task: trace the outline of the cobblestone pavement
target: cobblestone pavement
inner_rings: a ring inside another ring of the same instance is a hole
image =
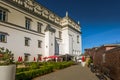
[[[79,64],[80,65],[76,65],[60,70],[56,71],[52,73],[39,77],[32,79],[35,80],[98,80],[98,78],[94,75],[96,74],[94,74],[90,71],[88,67],[83,67]]]

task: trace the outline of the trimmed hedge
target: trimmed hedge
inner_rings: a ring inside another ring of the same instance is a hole
[[[43,75],[48,73],[53,72],[53,70],[52,66],[48,66],[50,67],[41,67],[43,68],[33,70],[21,72],[16,74],[16,80],[30,80],[35,77]]]
[[[55,70],[56,69],[62,69],[70,66],[74,64],[75,63],[71,61],[69,62],[60,62],[52,64]]]
[[[16,80],[31,80],[31,79],[36,77],[39,76],[52,72],[55,70],[62,69],[70,66],[74,64],[75,63],[71,61],[69,62],[47,62],[42,64],[42,66],[37,69],[35,68],[31,68],[33,69],[29,68],[17,69],[18,74],[17,72],[16,74]],[[24,70],[25,70],[25,71],[24,72]],[[28,72],[28,70],[29,70],[29,71]]]
[[[39,63],[35,62],[37,63],[33,63],[28,67],[31,69],[38,69],[40,67]]]
[[[24,64],[28,66],[24,68],[17,68],[16,71],[17,73],[27,71],[35,69],[39,69],[40,68],[40,64],[42,63],[38,62],[28,62]]]
[[[16,73],[24,72],[25,71],[29,71],[30,70],[29,67],[24,67],[26,68],[18,68],[16,69]]]

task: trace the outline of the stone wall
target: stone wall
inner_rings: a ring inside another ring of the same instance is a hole
[[[107,67],[110,71],[110,76],[115,80],[120,80],[120,47],[118,47],[111,50],[107,51],[106,50],[105,62],[103,66]]]
[[[93,61],[94,65],[97,65],[102,66],[104,63],[105,62],[104,57],[103,57],[106,52],[107,51],[108,51],[118,46],[102,46],[92,51],[91,53],[94,54],[93,58],[94,56]]]
[[[97,65],[102,68],[106,68],[109,69],[110,73],[110,77],[114,80],[120,80],[120,47],[118,46],[100,46],[102,47],[98,47],[96,50],[95,48],[87,49],[85,50],[85,54],[92,56],[93,56],[93,62],[96,67]]]
[[[103,61],[102,60],[102,56],[105,51],[105,47],[101,46],[103,47],[101,47],[97,49],[95,54],[94,57],[93,61],[94,65],[98,65],[101,66]]]

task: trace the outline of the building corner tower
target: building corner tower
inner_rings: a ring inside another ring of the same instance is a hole
[[[77,56],[76,57],[81,55],[82,51],[82,46],[81,41],[82,43],[81,38],[81,32],[80,23],[78,22],[79,23],[76,22],[68,16],[68,12],[66,12],[66,16],[61,20],[62,30],[62,37],[63,51],[64,54],[68,54],[73,56]]]

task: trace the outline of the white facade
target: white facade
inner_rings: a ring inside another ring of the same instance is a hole
[[[67,16],[69,15],[67,15],[63,18],[60,17],[55,14],[39,4],[33,0],[28,0],[30,1],[24,0],[0,0],[0,47],[8,48],[10,50],[14,53],[15,59],[17,61],[19,56],[23,58],[24,61],[26,55],[28,59],[28,61],[33,61],[34,57],[37,59],[38,57],[38,55],[42,55],[42,57],[47,57],[53,55],[61,55],[65,54],[76,55],[80,55],[81,53],[81,34],[80,25],[72,20],[72,19]],[[40,33],[38,30],[38,23],[42,24],[40,26]],[[27,39],[29,44],[29,45],[26,46],[25,40]],[[30,29],[26,28],[26,24],[30,27]],[[5,37],[1,36],[4,35],[5,35]],[[38,48],[38,44],[40,45]],[[27,22],[28,19],[28,23],[25,22]],[[30,21],[30,25],[29,23]]]

